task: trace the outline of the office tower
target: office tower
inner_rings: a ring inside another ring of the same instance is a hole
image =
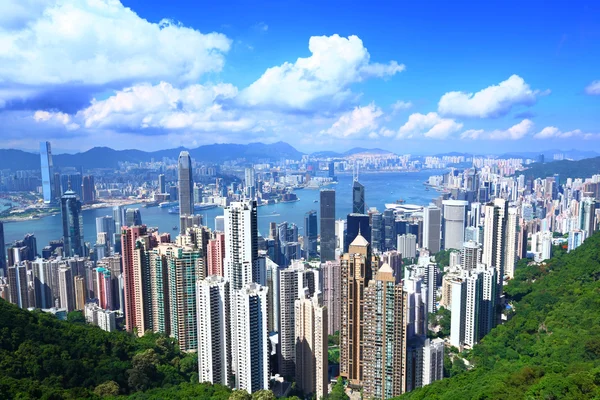
[[[127,208],[125,214],[125,226],[130,226],[128,227],[142,225],[142,221],[141,214],[140,210],[137,208]]]
[[[225,230],[224,220],[224,216],[222,215],[220,215],[215,217],[215,231],[218,232],[224,232]]]
[[[197,227],[202,225],[202,215],[181,215],[180,218],[180,233],[183,234],[188,230],[186,229],[190,228]]]
[[[50,262],[39,258],[31,263],[34,277],[34,286],[36,301],[36,308],[40,308],[44,309],[53,307],[55,305],[52,284],[52,271]]]
[[[208,240],[207,257],[207,276],[215,275],[224,276],[224,271],[223,265],[225,254],[225,234],[221,232],[215,232],[213,239]]]
[[[188,151],[182,151],[179,156],[178,163],[178,175],[180,216],[194,214],[193,191],[192,162]]]
[[[508,211],[508,201],[498,198],[492,203],[485,205],[484,238],[484,242],[482,256],[482,262],[489,266],[494,266],[498,272],[498,282],[500,285],[504,278],[506,262],[507,223]]]
[[[82,177],[82,202],[85,204],[93,202],[95,199],[95,186],[94,177],[90,175]]]
[[[53,181],[54,177],[52,155],[50,142],[40,142],[40,153],[41,167],[42,187],[44,203],[48,204],[52,202],[55,197]]]
[[[30,304],[28,292],[27,269],[25,264],[21,264],[17,265],[8,266],[8,279],[10,298],[10,302],[21,308],[25,309],[36,305],[34,304]]]
[[[82,175],[78,173],[77,174],[63,175],[60,176],[61,190],[62,194],[64,194],[69,190],[74,191],[80,201],[83,197],[82,188]]]
[[[460,249],[464,241],[464,236],[466,224],[466,210],[469,202],[462,200],[445,200],[442,202],[443,206],[443,240],[445,249]]]
[[[83,217],[81,203],[74,192],[69,188],[61,198],[61,211],[63,234],[63,241],[64,255],[68,257],[77,256],[86,256],[83,228]]]
[[[258,258],[258,246],[257,239],[258,235],[256,202],[251,200],[242,202],[232,202],[230,206],[225,209],[225,248],[224,275],[230,283],[231,290],[239,290],[245,285],[252,282],[256,282],[261,283],[259,273],[257,260]]]
[[[319,304],[319,300],[317,294],[310,299],[305,293],[301,298],[295,301],[295,316],[296,372],[295,376],[298,387],[306,396],[313,394],[316,399],[323,399],[328,393],[328,315],[326,307]]]
[[[321,262],[331,261],[335,259],[336,238],[335,237],[335,190],[329,189],[325,189],[320,191],[320,254]]]
[[[253,393],[259,390],[269,390],[269,359],[267,317],[267,288],[256,283],[250,283],[238,290],[234,291],[235,305],[232,310],[232,325],[238,334],[232,335],[233,357],[237,358],[235,371],[236,377],[235,381],[236,389]]]
[[[395,217],[393,209],[386,209],[383,213],[383,220],[384,230],[383,234],[384,238],[384,246],[386,251],[392,250],[396,249],[396,238],[397,236],[395,226]]]
[[[423,372],[422,385],[424,386],[432,383],[435,381],[443,379],[444,361],[444,340],[440,338],[434,339],[426,339],[423,349]]]
[[[228,280],[221,276],[210,276],[196,283],[197,313],[197,337],[202,339],[198,341],[198,357],[199,381],[230,386],[231,368],[231,346],[230,323],[230,292]]]
[[[196,306],[196,280],[203,277],[200,273],[202,266],[202,254],[200,249],[188,247],[172,246],[167,250],[166,254],[169,288],[169,296],[171,327],[171,335],[178,341],[180,349],[184,351],[193,351],[197,349],[198,345],[197,329]]]
[[[365,190],[364,186],[355,179],[353,183],[352,192],[352,196],[353,204],[352,213],[359,214],[365,214]]]
[[[481,210],[481,203],[476,202],[470,204],[469,218],[468,225],[470,227],[474,227],[476,228],[480,226]]]
[[[304,266],[300,263],[296,263],[289,267],[280,269],[279,276],[279,290],[280,298],[279,302],[280,312],[280,320],[279,341],[281,350],[279,356],[279,374],[285,377],[293,377],[295,374],[295,341],[296,337],[294,332],[295,310],[295,302],[299,297],[300,292],[303,287],[303,280]]]
[[[395,250],[394,250],[384,252],[381,256],[381,264],[387,263],[394,272],[397,284],[403,277],[402,258],[402,254]]]
[[[346,237],[344,243],[346,247],[344,250],[344,253],[348,251],[349,246],[359,234],[364,237],[367,242],[371,243],[371,230],[369,220],[369,216],[364,214],[356,214],[348,214],[347,219],[346,233]]]
[[[423,246],[421,247],[428,249],[433,254],[438,253],[441,248],[441,210],[435,206],[431,205],[423,208]]]
[[[0,275],[5,276],[7,276],[7,259],[5,241],[4,230],[4,226],[2,221],[0,221]]]
[[[383,214],[379,212],[371,212],[371,238],[372,248],[374,251],[383,252],[385,249],[385,242],[383,220]]]
[[[115,222],[112,216],[105,216],[96,218],[96,236],[106,232],[107,246],[110,252],[110,247],[112,247],[115,231]]]
[[[335,220],[335,229],[336,245],[336,249],[338,249],[342,251],[345,247],[346,227],[346,221],[345,219]]]
[[[596,208],[594,199],[590,197],[583,197],[579,205],[579,221],[578,228],[582,230],[586,231],[586,236],[590,238],[596,230],[595,215],[595,210]]]
[[[480,248],[478,243],[473,241],[469,241],[464,243],[461,251],[461,268],[464,270],[471,270],[475,269],[480,262],[481,253],[480,252]]]
[[[403,368],[404,328],[404,296],[402,284],[396,284],[393,270],[389,265],[384,263],[369,283],[365,291],[364,310],[365,318],[360,330],[364,330],[364,385],[363,389],[365,398],[384,399],[390,399],[402,394]]]
[[[519,258],[518,245],[518,212],[516,207],[509,207],[506,222],[505,254],[504,258],[505,260],[504,275],[508,277],[508,279],[513,279],[517,262]]]
[[[60,267],[58,271],[59,279],[60,303],[61,308],[65,308],[69,312],[75,310],[75,296],[73,283],[74,283],[71,267]]]
[[[397,240],[397,251],[401,253],[402,258],[416,258],[416,246],[417,244],[416,235],[409,233],[408,234],[398,235]]]
[[[159,193],[163,194],[166,193],[166,179],[164,174],[159,174],[158,177],[158,187]]]
[[[280,318],[279,297],[280,295],[279,268],[278,264],[266,257],[265,262],[266,275],[268,292],[268,328],[269,332],[280,332]]]
[[[340,331],[341,323],[341,269],[339,261],[328,261],[320,265],[323,272],[323,294],[324,304],[328,311],[328,331],[332,335]]]
[[[364,291],[372,277],[372,259],[370,245],[360,233],[349,246],[349,252],[344,254],[341,259],[341,308],[340,355],[340,375],[349,381],[352,386],[362,386],[363,380],[363,353],[364,337],[361,332],[364,325],[366,316],[363,311],[364,301]]]
[[[253,167],[249,167],[245,168],[245,182],[244,180],[245,188],[245,196],[249,199],[254,199],[256,195],[256,187],[255,172]]]
[[[85,278],[82,276],[75,276],[74,279],[75,309],[83,312],[87,297],[86,293],[86,289]]]
[[[305,214],[304,235],[305,233],[304,241],[305,253],[307,259],[311,259],[317,257],[317,244],[318,234],[317,217],[317,213],[314,209]]]

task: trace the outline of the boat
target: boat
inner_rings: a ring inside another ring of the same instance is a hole
[[[173,207],[168,210],[168,213],[171,214],[179,214],[179,206],[175,206],[177,207]]]
[[[197,211],[205,210],[214,208],[218,207],[218,204],[214,203],[202,203],[198,204],[195,204],[194,206],[194,210]]]
[[[162,202],[157,205],[161,208],[165,208],[174,207],[179,205],[179,202]]]
[[[177,225],[176,227],[175,225],[173,228],[174,231],[178,229]]]
[[[315,200],[312,202],[317,203],[318,203],[318,200]]]

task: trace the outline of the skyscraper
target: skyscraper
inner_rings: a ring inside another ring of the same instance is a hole
[[[517,261],[520,257],[518,251],[518,212],[516,207],[509,207],[506,224],[505,262],[504,273],[510,280],[514,278],[515,269]]]
[[[82,202],[85,204],[95,201],[95,186],[94,177],[91,175],[87,176],[84,176],[82,180]]]
[[[359,214],[365,214],[365,190],[364,186],[355,179],[353,183],[352,193],[352,197],[353,203],[352,213]]]
[[[402,258],[416,258],[416,246],[417,242],[416,235],[409,233],[408,234],[398,235],[397,240],[397,251],[401,253]]]
[[[324,304],[328,311],[328,331],[332,335],[340,331],[341,321],[341,286],[340,263],[339,261],[328,261],[322,264],[323,278],[323,294]]]
[[[507,221],[508,213],[508,203],[505,199],[496,198],[493,203],[485,205],[484,230],[484,242],[482,256],[482,262],[487,265],[496,268],[498,277],[498,283],[501,284],[504,276],[506,264]],[[511,256],[516,257],[516,253]],[[513,240],[517,239],[513,236]]]
[[[372,212],[371,215],[371,234],[372,244],[373,250],[376,250],[382,253],[385,249],[385,241],[383,219],[383,214],[379,212]]]
[[[225,209],[225,248],[224,275],[230,283],[231,290],[239,290],[245,285],[252,282],[260,283],[260,274],[258,268],[258,245],[257,210],[255,201],[246,201],[244,202],[233,202],[230,206]]]
[[[127,226],[138,226],[142,225],[142,221],[141,214],[139,208],[127,208],[125,214],[125,218],[124,225]]]
[[[197,299],[197,337],[203,339],[198,341],[198,355],[199,381],[229,386],[231,374],[231,346],[230,323],[230,292],[228,280],[221,276],[210,276],[205,279],[196,283]]]
[[[0,221],[0,272],[3,276],[7,276],[7,265],[6,248],[5,244],[4,227],[3,222]]]
[[[441,248],[441,242],[440,238],[441,232],[441,210],[435,206],[431,205],[424,208],[423,213],[423,246],[421,247],[428,249],[433,254],[438,253]]]
[[[8,267],[8,280],[10,296],[10,302],[21,308],[27,308],[31,306],[35,306],[35,304],[30,304],[28,293],[27,271],[25,263]]]
[[[279,369],[279,373],[285,377],[293,377],[295,373],[295,351],[296,339],[294,331],[295,315],[295,302],[299,297],[299,290],[301,290],[303,281],[302,276],[304,269],[302,264],[294,264],[293,266],[280,269],[279,277],[280,295],[279,303],[280,311],[280,327],[279,336],[280,340]]]
[[[159,193],[163,194],[166,193],[166,184],[165,175],[163,174],[159,174],[158,177],[158,187]]]
[[[442,202],[443,206],[443,240],[445,249],[461,249],[464,242],[464,236],[466,224],[466,218],[468,202],[463,200],[445,200]]]
[[[137,308],[141,306],[141,299],[138,301],[136,294],[134,274],[135,264],[139,262],[136,256],[136,242],[139,237],[147,234],[146,226],[136,226],[134,227],[124,227],[121,235],[122,263],[123,267],[124,289],[124,310],[126,330],[132,332],[134,328],[139,326],[141,323],[137,321]]]
[[[253,167],[249,167],[245,168],[245,194],[248,199],[254,199],[256,195],[256,191],[255,184],[256,186],[255,176],[255,172]]]
[[[311,210],[305,214],[305,222],[304,231],[305,235],[304,240],[305,253],[307,259],[315,258],[317,255],[317,242],[318,236],[317,215],[317,211]]]
[[[74,191],[69,188],[61,198],[61,212],[63,232],[63,244],[65,256],[70,257],[78,255],[79,256],[86,256],[83,229],[83,218],[81,204]]]
[[[61,308],[66,308],[68,312],[75,310],[75,301],[74,282],[71,268],[66,266],[59,268],[58,273],[59,286],[60,296],[60,304]]]
[[[54,192],[54,188],[53,181],[54,177],[52,155],[50,142],[40,142],[41,175],[42,177],[42,189],[43,193],[44,203],[48,204],[52,202],[56,196]]]
[[[352,213],[347,215],[346,237],[344,242],[345,246],[344,252],[348,251],[349,246],[359,234],[363,236],[370,245],[371,241],[371,230],[369,222],[369,215]]]
[[[295,323],[296,381],[299,388],[305,395],[313,394],[316,399],[323,399],[328,393],[328,350],[327,309],[319,304],[319,299],[316,294],[311,300],[306,293],[295,302]]]
[[[236,389],[245,390],[250,393],[269,388],[269,362],[267,316],[267,288],[256,283],[249,283],[239,290],[235,291],[235,306],[232,312],[232,325],[237,330],[237,334],[232,336],[233,356],[238,358],[235,364],[236,384]]]
[[[329,189],[325,189],[320,191],[320,257],[322,262],[335,260],[336,239],[335,236],[335,190]]]
[[[224,276],[224,264],[223,266],[225,255],[225,234],[221,232],[215,232],[213,235],[213,239],[210,239],[208,243],[207,256],[207,276],[215,275]]]
[[[179,198],[180,216],[194,214],[193,191],[192,162],[188,151],[182,151],[179,156],[178,161],[178,172],[179,194]]]
[[[372,259],[370,245],[364,237],[359,234],[350,245],[348,253],[345,253],[341,259],[341,275],[342,279],[341,292],[341,305],[340,358],[340,375],[348,380],[353,387],[361,387],[364,379],[364,342],[365,338],[362,332],[365,322],[366,315],[364,311],[364,292],[372,276]]]

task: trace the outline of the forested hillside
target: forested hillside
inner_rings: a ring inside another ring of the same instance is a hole
[[[560,254],[544,265],[532,265],[521,268],[506,289],[510,299],[514,300],[516,314],[509,322],[496,328],[484,338],[481,344],[475,346],[470,355],[471,360],[475,366],[472,370],[404,395],[400,399],[511,399],[543,399],[547,400],[570,399],[596,399],[600,397],[600,233],[586,240],[584,245],[568,254]]]

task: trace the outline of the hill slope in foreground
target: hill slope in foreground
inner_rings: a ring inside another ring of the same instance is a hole
[[[506,288],[508,296],[514,301],[516,313],[514,317],[505,324],[494,329],[472,350],[470,357],[475,366],[472,370],[404,395],[400,399],[542,399],[600,399],[600,232],[587,240],[582,246],[568,254],[559,254],[544,265],[533,265],[520,268],[514,280]]]

